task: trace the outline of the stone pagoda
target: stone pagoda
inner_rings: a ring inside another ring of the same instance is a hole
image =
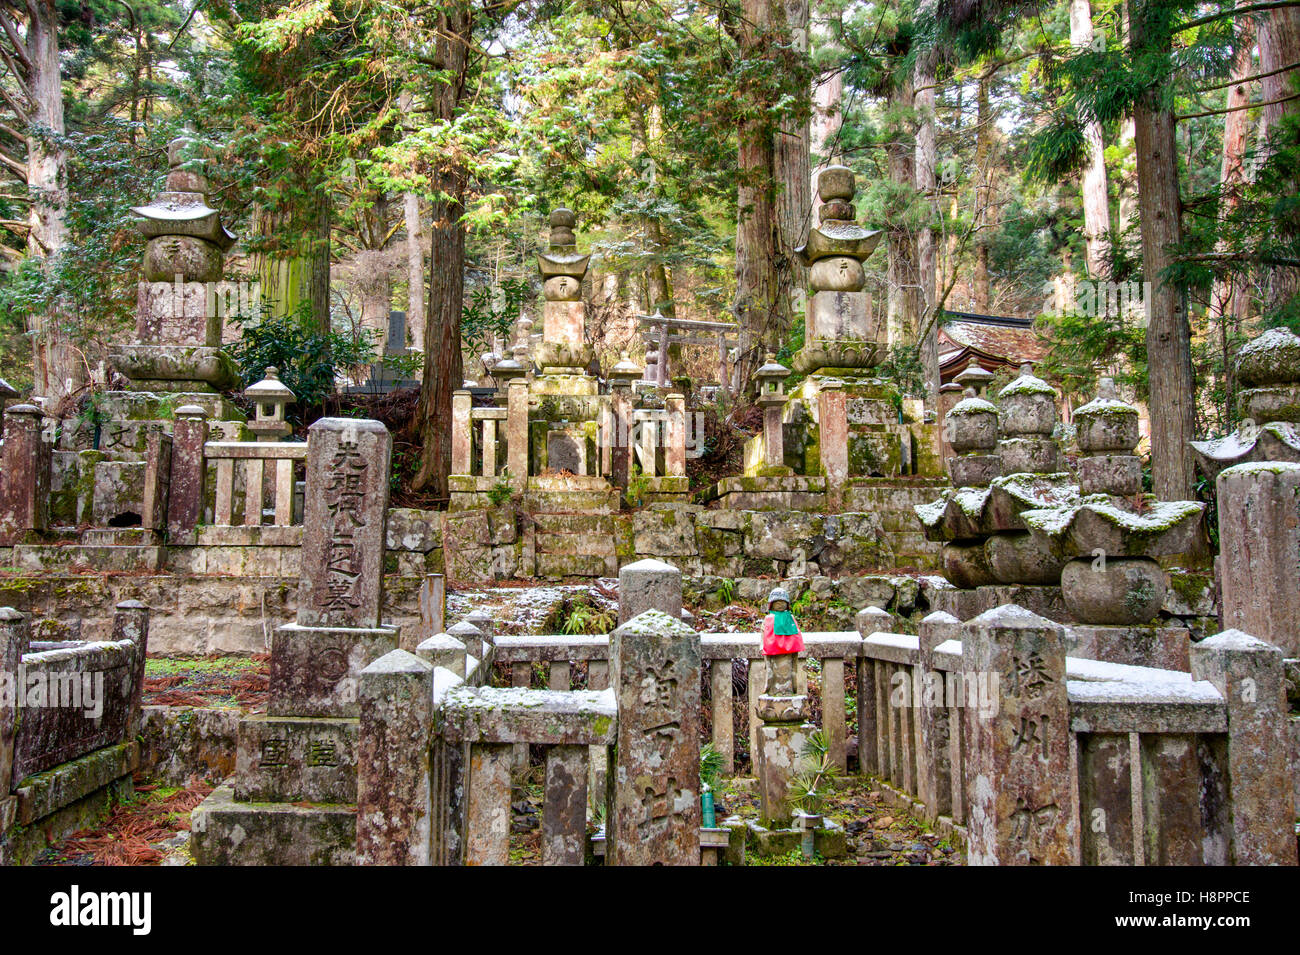
[[[752,439],[745,452],[745,476],[720,480],[717,490],[722,506],[737,507],[869,510],[880,506],[880,479],[941,477],[939,430],[927,422],[921,401],[904,401],[893,384],[877,376],[876,368],[889,352],[884,317],[874,313],[863,264],[878,244],[882,231],[865,229],[856,222],[854,173],[845,166],[831,166],[819,174],[820,219],[798,254],[809,270],[809,296],[805,314],[804,344],[791,360],[793,371],[805,377],[789,392],[771,386],[784,368],[770,359],[756,376],[763,390],[759,399],[765,410],[763,434]]]
[[[223,319],[234,308],[248,304],[233,284],[222,282],[225,254],[235,239],[206,199],[210,188],[199,148],[184,136],[169,144],[166,186],[151,203],[135,208],[137,227],[146,240],[137,292],[136,324],[133,342],[109,349],[112,366],[130,382],[128,388],[94,395],[90,408],[80,416],[55,423],[55,441],[50,465],[48,525],[63,539],[75,532],[81,538],[71,546],[29,545],[19,556],[30,570],[78,567],[94,570],[156,570],[161,566],[164,518],[151,512],[166,496],[171,440],[177,418],[204,417],[213,440],[239,440],[245,437],[244,414],[221,393],[239,381],[234,362],[221,346]]]

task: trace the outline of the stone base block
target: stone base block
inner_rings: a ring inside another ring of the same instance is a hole
[[[787,855],[801,848],[803,832],[792,828],[769,829],[751,821],[748,825],[748,845],[756,855],[765,857]],[[814,831],[814,851],[824,859],[845,858],[848,853],[847,835],[844,829],[831,820],[825,820],[822,827]]]
[[[222,395],[209,392],[169,392],[161,394],[140,390],[128,391],[111,391],[104,394],[100,407],[103,416],[108,420],[144,420],[151,421],[171,419],[176,408],[188,405],[195,405],[202,408],[210,421],[219,422],[243,422],[247,418],[234,404]]]
[[[840,340],[813,340],[806,343],[792,358],[791,365],[796,372],[806,374],[825,369],[846,369],[861,370],[875,367],[887,356],[888,345],[872,341]]]
[[[360,671],[380,657],[399,647],[399,629],[389,627],[367,629],[303,627],[296,623],[278,627],[272,638],[269,715],[275,716],[356,718],[359,714],[357,691]]]
[[[1055,441],[1049,437],[1014,437],[999,441],[998,452],[1002,465],[1002,474],[1012,474],[1025,472],[1040,473],[1052,473],[1058,471],[1059,449]]]
[[[356,806],[343,804],[302,805],[272,802],[239,802],[234,799],[234,786],[228,780],[191,813],[191,851],[199,865],[276,865],[349,866],[354,863],[356,819]]]
[[[997,454],[970,454],[954,456],[948,460],[948,469],[954,487],[983,487],[1002,474],[1002,460]]]
[[[187,390],[220,392],[232,388],[239,382],[238,371],[233,361],[225,351],[216,347],[176,345],[148,345],[136,344],[112,349],[109,357],[115,369],[143,389],[168,392]]]
[[[12,565],[29,572],[51,572],[64,571],[86,573],[157,573],[163,565],[163,548],[158,546],[123,546],[119,545],[93,546],[20,545],[13,548]]]
[[[798,772],[802,753],[809,738],[818,729],[810,723],[776,723],[761,725],[758,735],[758,774],[760,805],[760,818],[763,824],[772,828],[782,828],[788,825],[792,814],[789,797],[791,781]]]
[[[288,717],[253,717],[240,721],[234,786],[236,800],[257,802],[300,801],[327,803],[352,803],[357,799],[356,748],[359,723],[353,719],[300,719]]]
[[[1098,660],[1121,664],[1158,668],[1188,672],[1190,668],[1189,654],[1191,641],[1189,630],[1180,627],[1138,626],[1107,626],[1072,624],[1066,629],[1066,649],[1069,656]]]

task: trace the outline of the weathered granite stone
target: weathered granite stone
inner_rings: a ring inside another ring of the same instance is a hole
[[[1234,628],[1205,639],[1191,648],[1191,672],[1194,680],[1209,680],[1223,696],[1228,710],[1227,770],[1231,805],[1228,864],[1238,865],[1296,865],[1297,859],[1292,782],[1288,765],[1289,745],[1286,716],[1287,711],[1281,649]]]
[[[1167,586],[1166,573],[1155,560],[1144,558],[1123,558],[1099,559],[1081,558],[1069,562],[1061,573],[1062,594],[1067,608],[1074,619],[1090,623],[1126,626],[1149,623],[1156,618],[1163,602]]]
[[[659,560],[646,559],[622,566],[619,572],[619,622],[624,624],[647,610],[657,610],[679,620],[682,609],[682,575],[679,569]]]
[[[421,642],[415,649],[414,653],[434,667],[442,667],[463,678],[466,674],[466,662],[467,650],[463,643],[446,633],[438,633]]]
[[[575,745],[555,745],[546,748],[545,783],[542,822],[541,853],[543,865],[583,865],[585,856],[588,767],[588,747]]]
[[[191,813],[191,849],[199,865],[351,865],[354,861],[356,811],[354,805],[332,805],[302,806],[292,803],[238,803],[231,785],[222,785]]]
[[[920,623],[918,645],[918,669],[921,685],[913,690],[911,702],[917,708],[918,724],[918,767],[917,794],[926,811],[927,817],[932,820],[952,812],[952,790],[950,718],[949,709],[944,705],[943,674],[933,668],[934,648],[946,640],[961,640],[961,621],[949,614],[937,611],[926,616]]]
[[[1296,576],[1300,561],[1300,464],[1274,463],[1236,465],[1220,472],[1216,484],[1219,507],[1220,549],[1218,564],[1221,591],[1220,606],[1224,628],[1241,630],[1278,647],[1288,656],[1300,656],[1300,590]]]
[[[6,409],[4,420],[3,471],[0,475],[0,544],[17,544],[28,532],[44,530],[47,522],[49,492],[50,450],[42,439],[42,413],[35,405],[19,404]]]
[[[611,636],[611,682],[618,701],[617,762],[610,775],[612,795],[607,833],[607,863],[615,865],[699,865],[700,789],[699,775],[701,666],[700,635],[661,610],[647,610],[618,627]]]
[[[963,626],[963,670],[966,680],[997,680],[997,713],[990,715],[975,711],[970,718],[968,831],[970,864],[1072,864],[1078,823],[1071,786],[1069,708],[1065,679],[1065,641],[1063,628],[1012,604],[988,611]]]
[[[464,645],[467,653],[477,659],[481,660],[485,659],[486,641],[483,632],[467,620],[462,620],[448,629],[446,634]]]
[[[323,417],[309,428],[302,568],[298,616],[299,625],[339,628],[377,628],[381,602],[392,438],[379,421]]]
[[[25,615],[9,607],[0,607],[0,672],[12,678],[18,673],[19,664],[30,643],[30,624]],[[17,694],[0,694],[0,792],[6,796],[13,790],[13,778],[15,729],[17,713]]]
[[[370,664],[361,674],[361,710],[358,751],[356,864],[363,865],[428,865],[430,861],[432,810],[430,744],[434,718],[434,669],[429,663],[403,650],[396,650]]]
[[[273,802],[354,803],[357,792],[356,720],[350,719],[309,719],[267,716],[247,718],[240,723],[236,762],[235,798],[242,802]]]
[[[358,715],[357,691],[360,672],[374,660],[398,648],[399,632],[392,628],[344,628],[304,627],[295,623],[278,627],[272,637],[268,714],[276,716],[317,717],[354,717]]]
[[[802,722],[802,712],[792,713],[793,720],[767,719],[759,729],[758,742],[759,747],[757,764],[761,824],[770,829],[784,829],[790,826],[792,817],[791,794],[792,784],[797,775],[807,767],[804,754],[810,736],[817,730],[814,724]],[[774,717],[784,714],[769,712]]]

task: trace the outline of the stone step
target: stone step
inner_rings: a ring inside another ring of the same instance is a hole
[[[540,555],[569,555],[608,558],[616,555],[615,540],[612,531],[601,534],[567,534],[537,533],[535,540],[536,552]]]
[[[15,545],[12,564],[25,571],[65,571],[101,573],[159,572],[163,561],[163,546],[86,545]]]

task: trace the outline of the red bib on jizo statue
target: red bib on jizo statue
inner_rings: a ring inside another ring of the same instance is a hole
[[[763,653],[767,655],[775,655],[796,653],[801,652],[804,648],[802,636],[797,627],[793,634],[775,634],[775,621],[774,614],[770,613],[764,617],[761,630]]]

